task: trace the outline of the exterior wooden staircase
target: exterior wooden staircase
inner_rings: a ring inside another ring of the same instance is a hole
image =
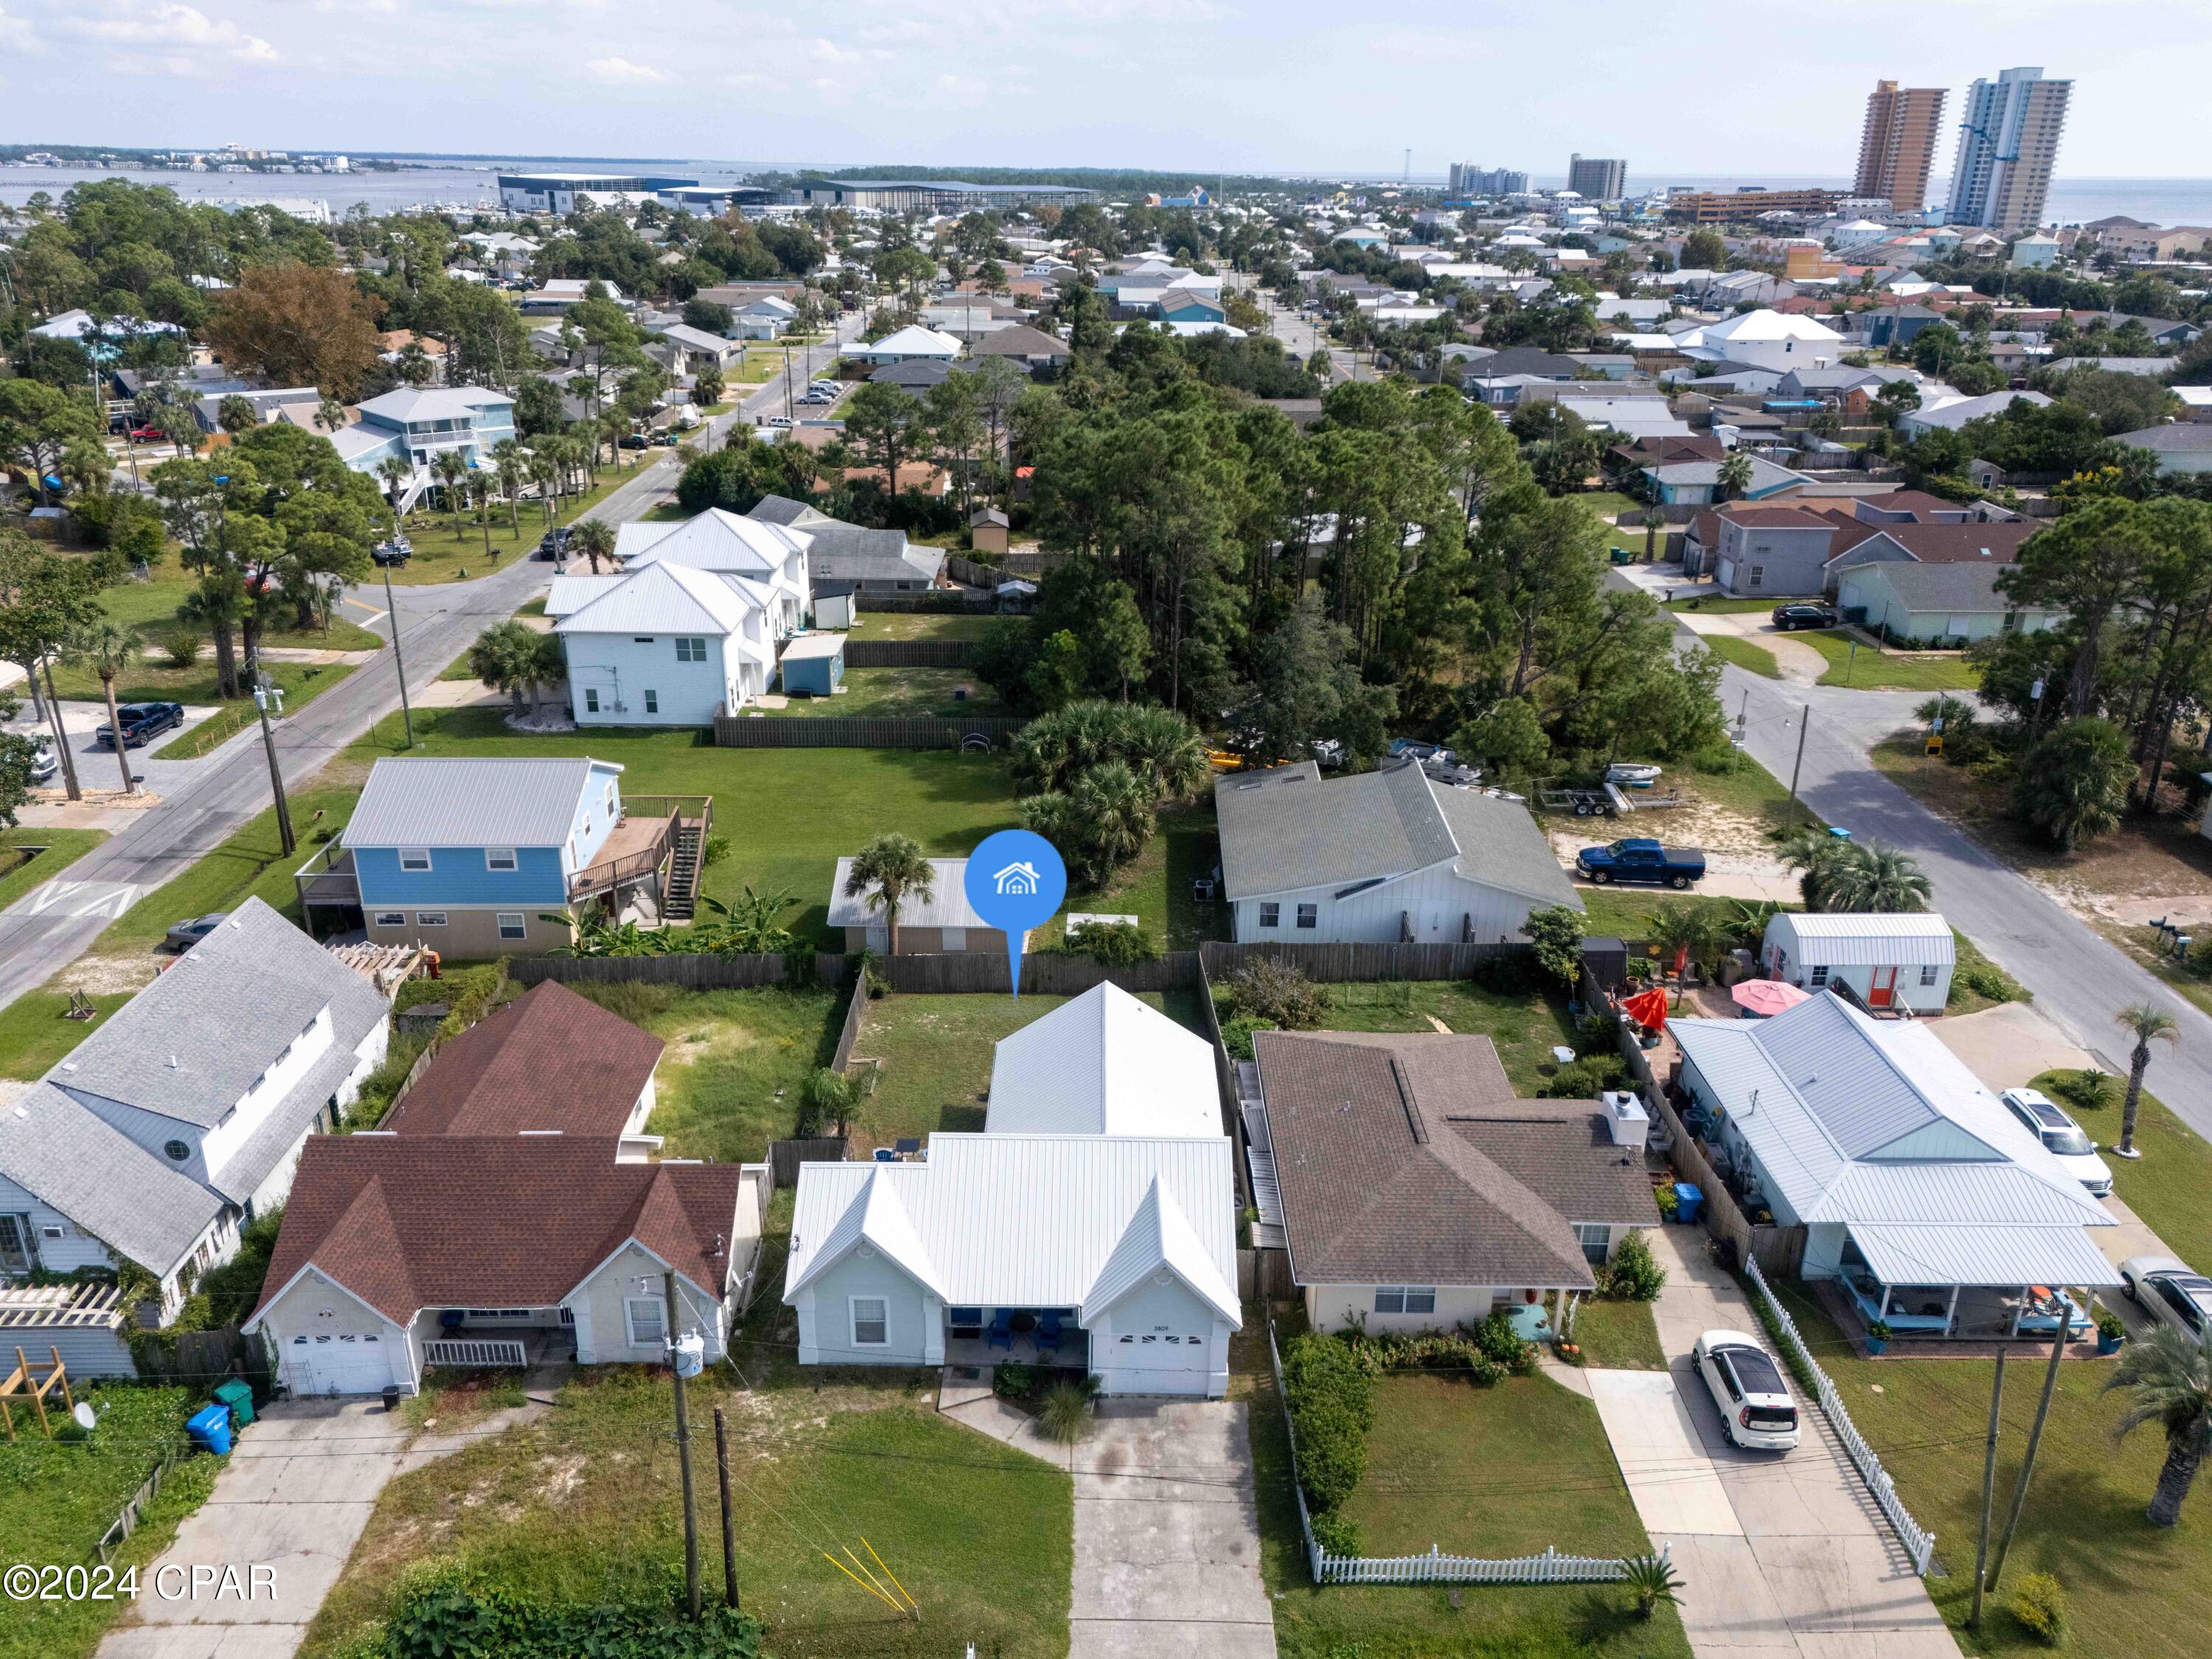
[[[707,818],[686,815],[678,817],[671,850],[668,871],[660,908],[665,922],[690,922],[696,915]]]

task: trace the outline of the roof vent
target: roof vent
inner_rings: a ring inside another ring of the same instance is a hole
[[[173,1053],[168,1057],[167,1065],[170,1069],[180,1069],[180,1062],[178,1055]]]

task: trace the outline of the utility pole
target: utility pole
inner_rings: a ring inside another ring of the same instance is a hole
[[[253,692],[270,778],[283,853],[289,856],[296,848],[281,769],[274,745],[273,731],[270,719],[270,704],[275,702],[280,714],[282,693],[272,679],[255,664],[256,681]]]
[[[415,743],[411,723],[411,709],[409,701],[400,645],[400,627],[393,596],[390,573],[391,564],[387,562],[381,565],[387,601],[386,618],[391,629],[391,641],[403,711],[407,748],[411,749]]]
[[[672,1269],[664,1275],[676,1424],[676,1437],[679,1459],[685,1540],[685,1562],[688,1617],[695,1625],[701,1617],[700,1570],[694,1486],[690,1454],[687,1400],[684,1379],[676,1351],[678,1302],[675,1274]]]
[[[1794,764],[1784,827],[1785,830],[1793,827],[1797,803],[1799,782],[1809,721],[1809,705],[1802,707],[1800,719],[1800,738]]]
[[[2051,1360],[2027,1443],[2010,1513],[1988,1574],[1989,1587],[1994,1590],[2001,1577],[2005,1560],[2022,1515],[2041,1437],[2043,1434],[2065,1346],[2066,1328],[2071,1306],[2063,1304],[2058,1328],[2054,1332]]]
[[[2005,1352],[2001,1347],[1996,1357],[1988,1425],[1981,1510],[1981,1520],[1969,1626],[1979,1627],[1984,1594],[1984,1571],[1987,1559],[1993,1498],[1994,1477],[2002,1390]]]
[[[717,1405],[714,1409],[718,1478],[721,1519],[723,1561],[725,1577],[726,1605],[733,1612],[740,1609],[733,1529],[733,1516],[730,1496],[730,1477],[724,1408]]]

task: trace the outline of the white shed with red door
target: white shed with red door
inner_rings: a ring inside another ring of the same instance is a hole
[[[1814,914],[1781,912],[1770,920],[1761,946],[1760,968],[1768,977],[1812,990],[1831,988],[1852,997],[1875,1013],[1902,1009],[1920,1015],[1941,1014],[1946,1006],[1956,961],[1956,939],[1942,915],[1926,912],[1889,914]]]

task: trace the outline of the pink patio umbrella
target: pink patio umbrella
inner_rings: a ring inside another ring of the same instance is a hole
[[[1800,988],[1782,981],[1768,980],[1748,980],[1739,982],[1731,988],[1731,999],[1750,1018],[1769,1018],[1808,999],[1809,993]]]

